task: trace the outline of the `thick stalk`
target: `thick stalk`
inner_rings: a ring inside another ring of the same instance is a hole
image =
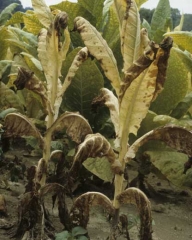
[[[114,195],[113,206],[115,207],[116,211],[113,223],[114,228],[117,225],[118,221],[119,210],[120,206],[118,200],[117,202],[116,196],[120,194],[122,192],[123,188],[124,174],[118,175],[120,174],[116,174],[115,177],[114,186],[115,184],[115,191]],[[125,167],[125,163],[124,158],[127,151],[127,147],[128,137],[126,134],[122,134],[122,136],[120,140],[120,146],[119,161],[121,162],[123,170],[124,172]]]

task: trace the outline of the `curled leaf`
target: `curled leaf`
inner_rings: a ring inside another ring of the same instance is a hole
[[[47,134],[51,132],[52,134],[57,131],[62,131],[60,130],[66,129],[66,133],[72,138],[72,140],[78,143],[81,143],[87,134],[93,133],[92,132],[92,130],[88,122],[83,116],[78,113],[69,112],[65,112],[65,113],[61,115],[47,131]]]
[[[112,121],[115,128],[116,135],[119,131],[119,105],[117,97],[113,94],[114,93],[106,88],[102,88],[100,91],[100,95],[93,100],[92,105],[100,105],[104,104],[105,105],[109,108],[111,120]]]
[[[77,175],[76,174],[83,161],[90,157],[101,157],[105,156],[108,160],[111,165],[111,167],[112,171],[116,174],[122,174],[123,172],[122,167],[120,163],[117,159],[115,154],[110,144],[101,134],[97,133],[98,134],[88,134],[85,139],[79,146],[74,158],[73,164],[70,171],[73,175]]]
[[[160,47],[157,54],[157,59],[159,56],[157,67],[158,65],[158,73],[156,82],[156,86],[155,93],[153,98],[153,102],[155,100],[158,95],[162,90],[164,85],[164,83],[166,79],[167,68],[168,64],[168,60],[170,55],[170,51],[172,47],[173,43],[173,41],[171,37],[165,37],[161,43],[160,42]]]
[[[89,192],[84,194],[83,194],[76,199],[71,209],[70,214],[72,221],[73,225],[76,226],[80,226],[86,229],[89,219],[89,215],[90,207],[99,205],[103,207],[110,215],[111,216],[113,216],[115,210],[109,198],[108,198],[103,194],[96,192]]]
[[[33,123],[27,117],[17,113],[9,113],[11,114],[7,114],[5,118],[5,125],[6,131],[5,133],[6,137],[21,136],[33,136],[37,138],[40,142],[42,145],[43,143],[43,139],[40,133]]]
[[[191,157],[192,155],[192,150],[190,146],[191,146],[192,142],[192,132],[184,128],[172,125],[173,126],[167,126],[158,128],[151,131],[147,133],[135,141],[128,150],[125,156],[125,160],[128,161],[132,158],[134,158],[139,148],[140,147],[147,142],[151,140],[159,140],[164,142],[169,146],[179,151],[180,152],[184,153]]]
[[[156,56],[157,51],[159,47],[159,45],[154,43],[155,42],[150,42],[148,46],[145,50],[142,56],[139,57],[125,72],[125,77],[122,84],[121,83],[120,96],[120,101],[121,101],[125,92],[132,82],[135,79],[147,68],[148,68],[155,58]]]
[[[47,168],[47,164],[45,160],[46,159],[41,158],[38,162],[37,168],[36,170],[36,174],[35,181],[41,185],[42,186],[43,186],[46,180]]]
[[[100,62],[106,76],[110,81],[113,87],[117,93],[118,94],[120,86],[120,78],[117,66],[117,63],[112,51],[107,44],[107,43],[103,38],[96,28],[91,25],[87,20],[81,17],[76,17],[74,21],[75,25],[75,30],[77,30],[80,34],[83,40],[91,55],[92,55]]]
[[[137,188],[132,187],[130,188],[129,188],[124,191],[116,197],[120,204],[121,205],[130,203],[136,205],[138,212],[139,210],[140,222],[140,240],[144,240],[149,239],[147,240],[152,240],[152,223],[151,210],[151,206],[150,202],[147,197],[142,191]]]

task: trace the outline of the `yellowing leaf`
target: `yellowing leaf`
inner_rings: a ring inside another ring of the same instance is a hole
[[[126,1],[122,0],[115,0],[114,2],[117,12],[119,16],[120,25],[121,45],[121,51],[123,56],[124,62],[124,71],[126,71],[131,65],[139,56],[140,44],[140,19],[138,9],[136,4],[134,0],[130,1],[130,0]]]
[[[29,15],[29,13],[27,16],[27,14],[23,16],[25,26],[27,30],[28,31],[34,34],[34,35],[38,35],[40,32],[40,31],[44,26],[38,19],[36,15],[34,14]]]
[[[34,9],[35,13],[37,16],[39,20],[43,25],[44,26],[47,28],[49,28],[51,24],[51,23],[53,20],[53,16],[50,9],[46,4],[44,0],[32,0],[32,5]]]
[[[101,94],[93,100],[92,105],[95,105],[104,104],[109,108],[111,120],[115,128],[115,131],[117,135],[119,131],[119,105],[117,97],[113,94],[113,92],[105,88],[102,88],[100,91]]]
[[[174,31],[176,32],[169,32],[164,35],[166,36],[170,36],[172,37],[174,42],[180,47],[192,53],[192,33],[190,32],[178,31]]]
[[[110,81],[117,94],[118,94],[120,86],[120,78],[117,66],[117,63],[112,51],[107,44],[107,43],[102,37],[95,27],[94,27],[85,19],[81,17],[76,17],[74,21],[76,30],[79,31],[80,34],[86,46],[91,54],[92,55],[100,62],[101,66],[103,69],[106,76]]]

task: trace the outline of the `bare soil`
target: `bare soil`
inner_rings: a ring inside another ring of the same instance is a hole
[[[158,240],[185,240],[192,239],[192,193],[191,189],[185,189],[177,188],[169,183],[168,181],[158,179],[154,174],[150,174],[147,179],[151,193],[150,200],[152,209],[153,225],[154,234]],[[6,189],[3,180],[5,177],[5,172],[0,172],[0,194],[5,197],[7,209],[7,216],[0,214],[0,240],[7,240],[11,238],[9,234],[12,229],[3,229],[2,227],[5,223],[10,224],[18,221],[18,205],[21,194],[24,193],[26,181],[25,177],[17,182],[11,182],[9,179],[9,190]],[[91,210],[90,219],[88,226],[89,237],[94,240],[98,239],[102,240],[106,239],[109,233],[110,227],[103,210],[98,207],[96,207]],[[131,240],[137,240],[138,238],[139,222],[137,216],[137,210],[135,206],[131,205],[126,205],[121,211],[129,216],[130,221],[136,222],[135,226],[129,229]],[[52,202],[51,197],[47,197],[45,205],[49,212],[50,217],[57,232],[62,232],[63,227],[59,220],[58,215],[57,208],[52,209]],[[27,167],[37,163],[38,158],[34,157],[23,157],[26,151],[19,149],[15,149],[7,152],[5,155],[9,160],[15,155],[23,160]],[[130,175],[134,176],[136,174],[134,170],[130,170]],[[72,203],[69,199],[69,208]],[[118,239],[126,239],[121,237]]]

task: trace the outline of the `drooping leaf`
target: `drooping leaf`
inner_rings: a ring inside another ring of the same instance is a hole
[[[18,136],[33,136],[37,138],[40,142],[41,145],[44,142],[40,133],[33,123],[30,120],[30,119],[23,115],[16,113],[11,113],[6,115],[5,120],[6,135],[7,137]]]
[[[44,0],[32,0],[32,5],[34,9],[35,13],[37,16],[40,22],[47,28],[49,28],[51,24],[51,23],[53,20],[53,16],[50,9],[46,4]]]
[[[96,206],[98,205],[103,207],[111,217],[112,216],[114,215],[114,208],[109,198],[108,198],[103,194],[96,192],[89,192],[91,193],[86,193],[79,196],[75,201],[71,209],[70,214],[72,221],[73,225],[76,226],[80,226],[86,229],[89,219],[89,213],[90,209],[92,206]]]
[[[143,240],[148,239],[152,239],[152,222],[151,209],[151,205],[149,200],[145,194],[139,189],[137,188],[131,187],[125,190],[120,194],[116,197],[120,204],[121,205],[130,203],[136,205],[137,209],[139,213],[140,219],[140,239]]]
[[[101,179],[106,182],[112,182],[114,177],[114,174],[111,169],[111,165],[110,164],[106,158],[107,157],[103,157],[101,158],[97,157],[95,158],[90,158],[86,159],[83,163],[83,165],[87,170],[95,175]]]
[[[109,108],[111,120],[113,122],[115,129],[116,134],[118,134],[119,130],[119,105],[117,97],[113,94],[113,92],[105,88],[102,88],[100,91],[100,95],[93,100],[92,105],[100,105],[104,104],[105,105]]]
[[[0,82],[0,108],[2,109],[11,108],[9,107],[14,108],[16,108],[19,112],[23,113],[23,106],[21,102],[20,101],[19,97],[15,94],[13,90],[9,89],[3,82]]]
[[[75,24],[75,28],[80,34],[84,43],[88,49],[91,55],[93,55],[100,63],[106,76],[110,81],[113,87],[117,93],[118,94],[120,86],[120,78],[117,66],[117,64],[112,51],[108,46],[106,41],[102,38],[101,34],[97,31],[97,29],[90,24],[87,20],[81,17],[78,17],[74,19]]]
[[[51,132],[52,134],[57,131],[62,131],[60,130],[66,129],[66,133],[72,138],[72,140],[78,143],[81,143],[87,134],[93,133],[92,132],[92,130],[89,124],[85,118],[78,113],[75,113],[67,112],[63,114],[62,114],[47,131],[47,133],[49,133]]]
[[[90,157],[94,158],[99,157],[103,157],[105,156],[109,162],[111,166],[112,171],[117,174],[122,174],[122,168],[120,163],[116,157],[116,156],[109,142],[101,134],[97,133],[98,134],[88,134],[85,139],[78,147],[77,153],[75,154],[73,164],[70,170],[70,176],[76,176],[79,169],[81,165],[86,159]]]
[[[114,2],[117,13],[119,18],[120,26],[121,46],[121,50],[123,57],[124,63],[124,67],[123,68],[125,72],[139,56],[140,40],[140,20],[139,13],[135,0],[131,1],[130,0],[126,1],[122,0],[115,0]]]
[[[175,149],[180,152],[182,152],[188,155],[188,156],[192,156],[192,150],[190,146],[192,141],[192,132],[191,132],[184,128],[172,125],[173,126],[167,126],[158,128],[151,131],[147,133],[135,141],[128,150],[126,154],[125,158],[128,162],[130,158],[134,158],[139,148],[140,147],[147,142],[151,140],[159,140],[164,142],[170,147]]]
[[[192,33],[190,32],[180,31],[176,31],[174,32],[169,32],[164,35],[167,36],[171,36],[176,44],[183,49],[184,49],[192,53],[192,48],[191,44],[192,38]]]
[[[178,187],[192,187],[192,180],[191,175],[192,177],[192,169],[187,170],[187,174],[183,174],[184,172],[184,165],[188,159],[188,157],[186,154],[180,153],[173,151],[167,151],[163,150],[159,151],[157,150],[153,150],[155,151],[147,151],[144,153],[151,161],[154,166],[173,184]]]
[[[175,108],[178,103],[184,98],[187,93],[188,89],[188,68],[178,52],[175,48],[172,48],[169,60],[169,62],[167,70],[166,80],[164,85],[164,89],[162,92],[152,104],[150,109],[158,114],[169,114],[171,110]]]
[[[166,32],[166,25],[167,21],[171,16],[171,10],[169,0],[160,0],[156,8],[155,9],[154,13],[152,17],[151,24],[151,31],[153,40],[158,43],[159,42],[162,40],[162,34]]]

